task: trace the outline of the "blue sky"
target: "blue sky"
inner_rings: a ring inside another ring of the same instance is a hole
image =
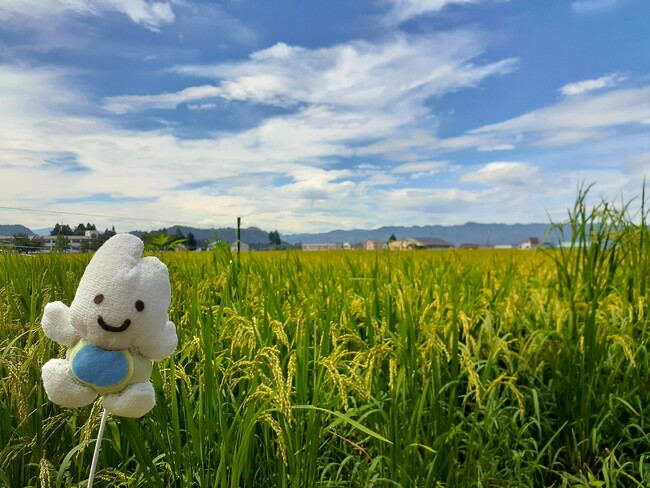
[[[468,221],[522,223],[564,219],[581,183],[593,184],[593,199],[625,200],[639,196],[650,169],[650,4],[645,0],[524,1],[520,0],[332,0],[317,2],[286,0],[0,0],[0,207],[0,223],[22,223],[34,228],[89,221],[123,230],[157,228],[175,223],[205,227],[233,226],[238,215],[245,225],[288,233],[400,225],[461,224]]]

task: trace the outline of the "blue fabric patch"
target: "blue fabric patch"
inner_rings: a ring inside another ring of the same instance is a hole
[[[77,351],[75,355],[71,359],[71,367],[74,374],[83,382],[100,387],[109,387],[118,384],[125,379],[129,371],[129,364],[125,355],[122,351],[111,351],[98,348],[91,344],[87,344]]]

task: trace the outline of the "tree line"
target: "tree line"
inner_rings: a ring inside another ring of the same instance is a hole
[[[163,251],[175,249],[181,245],[185,248],[192,251],[201,248],[205,249],[212,245],[230,246],[230,243],[220,240],[216,234],[213,242],[197,239],[191,231],[185,236],[179,227],[170,230],[166,228],[151,231],[135,232],[143,241],[147,249],[153,251]],[[56,223],[50,232],[50,236],[57,236],[52,250],[56,252],[67,252],[70,248],[70,238],[76,236],[85,236],[87,231],[93,231],[89,239],[82,240],[80,249],[81,252],[94,252],[105,242],[116,233],[114,226],[110,229],[106,229],[102,232],[98,231],[95,224],[87,223],[80,223],[74,228],[65,223]],[[45,239],[41,236],[30,236],[25,233],[18,233],[12,236],[10,244],[17,251],[30,253],[46,250]],[[259,250],[300,248],[300,246],[292,246],[282,240],[280,234],[276,229],[268,233],[268,243],[248,243],[250,249]]]
[[[90,239],[82,241],[81,246],[81,252],[94,252],[105,242],[116,233],[114,226],[110,229],[107,229],[103,232],[99,232],[94,224],[89,223],[85,224],[81,223],[73,230],[68,224],[61,224],[57,223],[50,232],[50,236],[57,236],[52,250],[56,252],[64,252],[70,249],[70,237],[75,236],[84,236],[87,231],[95,231]],[[42,236],[30,236],[25,233],[18,233],[12,236],[11,242],[11,246],[15,249],[21,252],[38,252],[46,249],[45,240]]]

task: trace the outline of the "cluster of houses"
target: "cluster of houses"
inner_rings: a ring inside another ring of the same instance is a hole
[[[454,248],[454,245],[442,239],[433,237],[420,237],[401,240],[394,240],[384,241],[373,239],[368,239],[359,244],[355,244],[345,243],[341,244],[329,242],[325,243],[310,243],[302,244],[302,251],[320,251],[342,249],[378,250],[385,249],[391,250],[442,249],[449,249]],[[536,249],[540,244],[538,237],[531,237],[517,246],[509,245],[483,246],[476,244],[462,244],[457,248],[464,249]]]
[[[443,239],[432,237],[420,237],[401,240],[382,241],[375,239],[369,239],[357,244],[328,242],[324,243],[302,243],[302,251],[322,251],[343,249],[348,250],[386,250],[449,249],[456,247]],[[68,236],[69,244],[67,252],[77,253],[88,249],[90,241],[97,238],[99,234],[97,230],[87,230],[83,236],[79,235]],[[508,245],[482,246],[475,244],[463,244],[457,247],[461,249],[536,249],[540,244],[539,239],[534,236],[516,246]],[[42,236],[43,247],[38,252],[51,252],[55,246],[57,236]],[[0,236],[0,246],[10,246],[13,236]],[[250,246],[241,240],[238,247],[241,252],[250,251]],[[235,240],[230,247],[233,252],[239,250]]]

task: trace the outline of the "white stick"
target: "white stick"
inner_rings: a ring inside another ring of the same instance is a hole
[[[106,409],[104,409],[100,424],[93,456],[88,482],[87,488],[92,488],[96,470],[100,449],[101,443],[103,436],[108,413]]]

